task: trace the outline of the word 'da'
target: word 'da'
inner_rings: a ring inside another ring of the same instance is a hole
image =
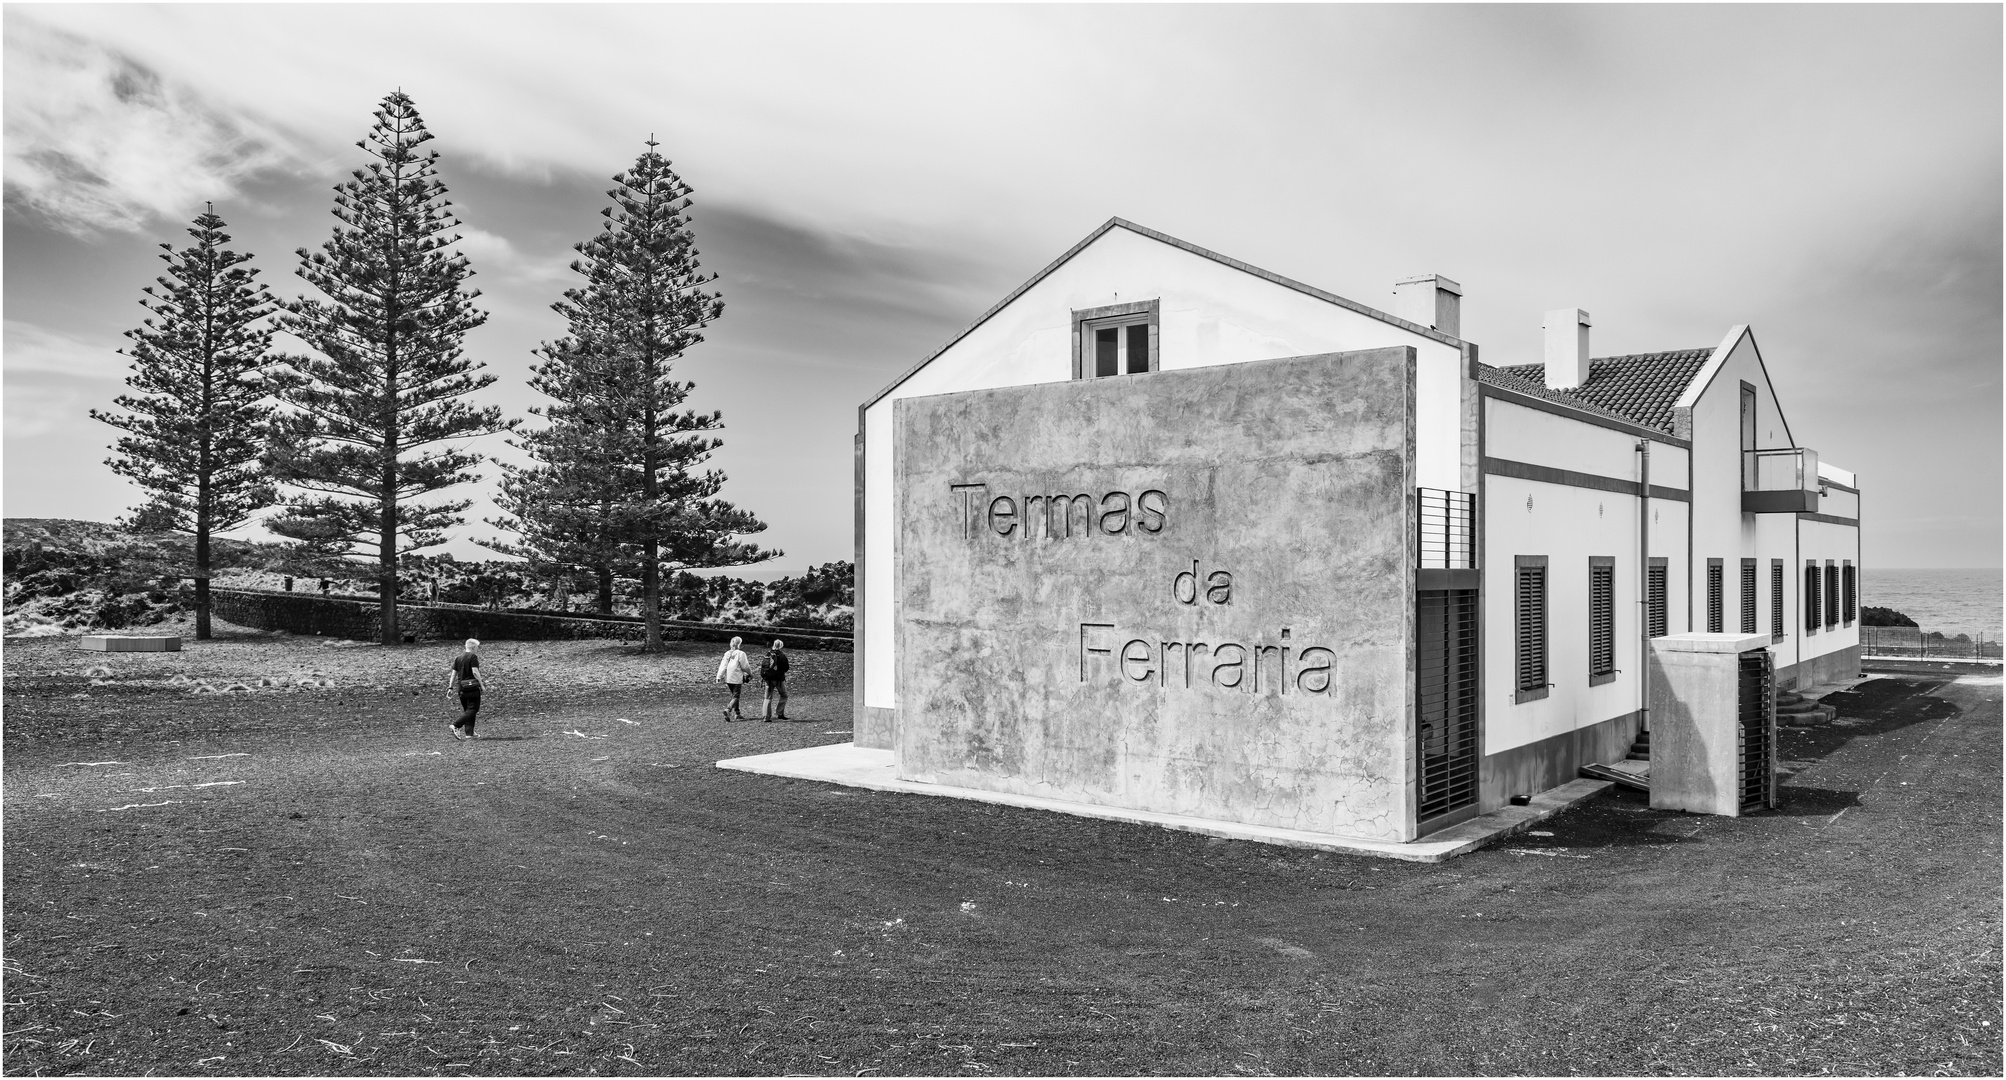
[[[1095,535],[1116,536],[1132,531],[1152,535],[1163,531],[1167,521],[1168,497],[1162,490],[1148,489],[1133,496],[1123,491],[1112,491],[1096,496],[1086,493],[1064,494],[991,495],[986,483],[949,484],[960,500],[960,517],[963,539],[971,539],[987,531],[1002,537],[1069,539],[1077,534],[1084,539]]]

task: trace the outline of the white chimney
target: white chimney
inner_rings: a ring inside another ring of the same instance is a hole
[[[1405,320],[1435,329],[1452,337],[1460,338],[1460,300],[1462,292],[1460,284],[1439,275],[1426,275],[1400,280],[1394,287],[1395,302],[1393,314]]]
[[[1577,389],[1587,381],[1590,367],[1589,333],[1591,322],[1589,314],[1579,309],[1559,309],[1544,313],[1544,330],[1545,385],[1552,389]]]

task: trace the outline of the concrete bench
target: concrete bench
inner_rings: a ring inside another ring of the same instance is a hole
[[[82,647],[88,650],[107,652],[164,652],[181,650],[181,638],[177,636],[143,635],[86,635],[81,638]]]

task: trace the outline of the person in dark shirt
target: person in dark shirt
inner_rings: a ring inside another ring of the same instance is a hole
[[[449,680],[449,697],[456,697],[462,709],[462,715],[451,727],[452,734],[459,739],[476,739],[475,720],[481,704],[483,680],[479,670],[480,660],[478,653],[480,641],[470,638],[464,642],[464,651],[453,660]]]
[[[784,640],[775,639],[762,663],[760,672],[765,691],[763,715],[765,721],[770,722],[776,718],[786,721],[785,709],[788,698],[785,679],[790,665],[784,650]]]

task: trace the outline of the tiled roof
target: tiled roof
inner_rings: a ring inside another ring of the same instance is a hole
[[[1692,349],[1591,359],[1588,379],[1579,388],[1559,390],[1546,387],[1544,364],[1495,367],[1479,364],[1479,380],[1509,390],[1582,408],[1586,411],[1621,419],[1666,433],[1672,433],[1672,408],[1712,354],[1713,349]]]

